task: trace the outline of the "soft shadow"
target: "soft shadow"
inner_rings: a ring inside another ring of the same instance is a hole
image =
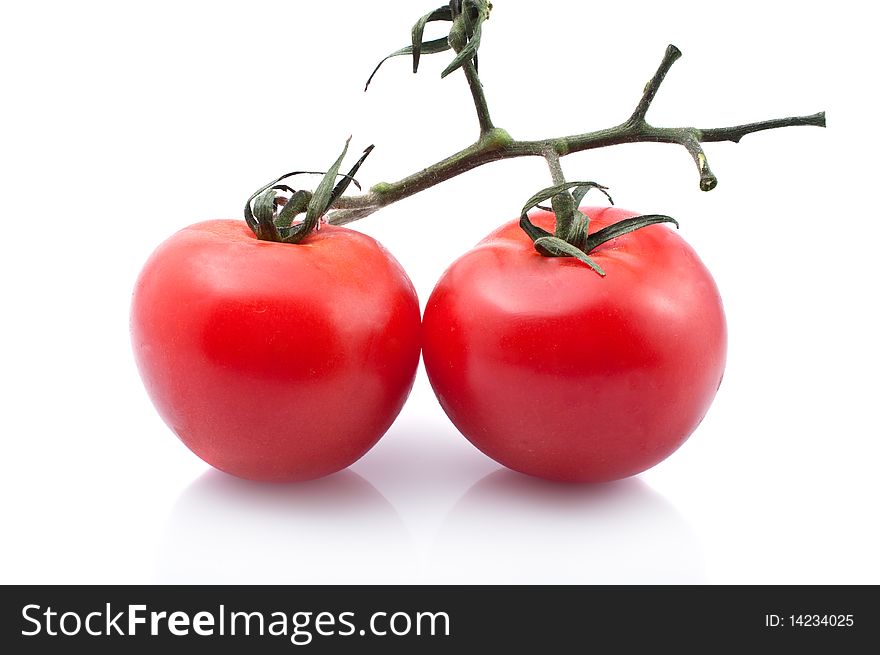
[[[316,481],[287,485],[260,484],[237,479],[211,469],[191,483],[180,496],[172,511],[160,545],[156,563],[156,580],[161,583],[206,584],[301,584],[360,583],[402,581],[409,577],[414,560],[411,543],[399,515],[386,498],[361,476],[349,470]]]
[[[447,504],[435,520],[443,516],[451,503],[455,501],[478,480],[498,466],[477,450],[450,426],[440,428],[431,424],[410,424],[391,431],[361,460],[353,466],[357,471],[380,484],[382,489],[406,517],[405,507],[413,507],[420,515],[426,512],[421,504],[435,498]]]
[[[551,483],[502,469],[486,476],[473,485],[450,511],[436,539],[430,576],[457,583],[620,584],[705,583],[704,563],[698,541],[685,520],[669,502],[637,477],[613,483],[586,486]]]

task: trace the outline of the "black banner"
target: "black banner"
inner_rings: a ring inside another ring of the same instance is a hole
[[[3,588],[0,645],[5,653],[129,652],[196,653],[212,650],[255,653],[338,653],[380,650],[387,653],[442,653],[489,644],[494,652],[557,652],[574,647],[590,651],[605,643],[614,652],[628,652],[635,647],[654,646],[689,652],[714,652],[718,647],[827,648],[829,652],[854,652],[856,644],[877,643],[880,605],[873,587],[810,586],[774,587],[574,587],[450,587],[220,587],[25,586]]]

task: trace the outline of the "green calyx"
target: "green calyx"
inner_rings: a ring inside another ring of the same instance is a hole
[[[453,0],[447,4],[421,17],[412,28],[411,37],[412,43],[390,54],[380,61],[368,79],[365,86],[366,91],[381,66],[389,59],[400,56],[412,56],[413,73],[418,73],[421,54],[435,54],[455,50],[456,56],[441,74],[441,79],[461,68],[469,61],[473,61],[476,68],[478,60],[477,54],[481,40],[483,22],[489,18],[492,6],[488,0]],[[447,36],[427,41],[424,40],[424,32],[428,23],[439,21],[452,22],[453,24]]]
[[[533,242],[536,250],[542,255],[548,257],[574,257],[588,266],[603,278],[607,274],[589,255],[596,248],[607,241],[654,224],[671,223],[678,227],[678,222],[669,216],[661,215],[645,215],[624,219],[589,235],[589,217],[579,210],[579,206],[585,195],[593,188],[605,194],[609,201],[613,202],[605,187],[594,182],[579,181],[561,184],[541,190],[524,205],[520,219],[520,226]],[[548,209],[539,204],[551,199],[552,211],[556,217],[555,235],[533,224],[527,214],[534,208]]]
[[[288,173],[261,187],[248,199],[244,211],[245,220],[258,239],[268,241],[294,244],[299,243],[320,226],[321,219],[352,182],[358,189],[362,188],[354,176],[375,146],[369,146],[347,174],[340,174],[339,170],[348,150],[351,137],[349,137],[342,152],[327,172],[299,171]],[[293,189],[283,181],[300,174],[314,174],[323,176],[314,192]],[[300,221],[295,220],[303,212],[306,216]],[[337,183],[337,177],[343,178]]]

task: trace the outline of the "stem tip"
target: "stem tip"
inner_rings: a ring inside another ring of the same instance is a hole
[[[711,191],[718,186],[718,179],[714,176],[708,176],[701,178],[700,185],[700,189],[705,192]]]

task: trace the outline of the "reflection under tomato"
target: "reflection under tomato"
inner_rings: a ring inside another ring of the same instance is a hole
[[[608,484],[581,486],[547,482],[502,469],[487,475],[472,486],[450,511],[437,536],[431,562],[431,577],[439,577],[451,583],[596,584],[668,584],[705,582],[704,564],[698,541],[685,520],[669,502],[640,479],[632,478]]]
[[[396,509],[367,480],[350,470],[314,481],[287,485],[269,485],[241,480],[210,469],[184,490],[173,509],[159,547],[156,568],[156,582],[191,584],[309,584],[402,582],[410,577],[413,558],[410,539]]]

